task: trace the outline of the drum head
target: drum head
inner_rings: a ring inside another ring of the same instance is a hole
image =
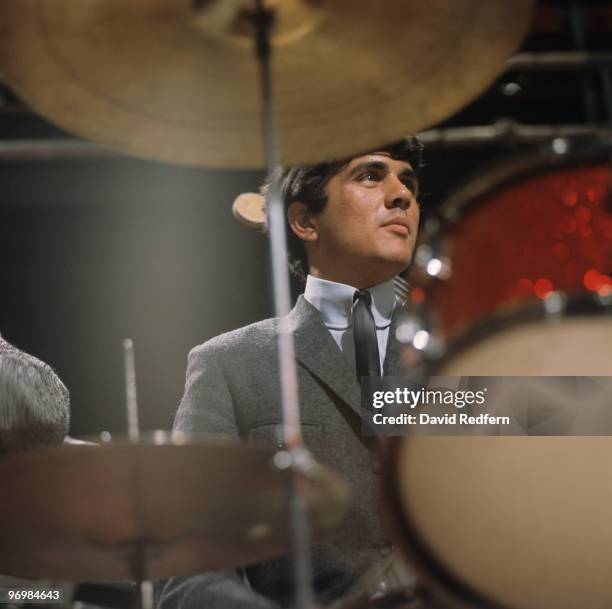
[[[407,553],[426,581],[458,606],[499,607],[518,609],[567,609],[608,607],[612,595],[612,437],[405,437],[392,444],[391,503],[398,543]]]

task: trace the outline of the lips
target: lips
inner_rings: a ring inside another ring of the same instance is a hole
[[[388,229],[391,231],[403,236],[408,236],[411,232],[411,228],[409,223],[407,219],[402,217],[398,217],[382,225],[383,227]]]

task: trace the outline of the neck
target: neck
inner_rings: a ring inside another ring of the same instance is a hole
[[[309,269],[309,274],[317,278],[344,284],[349,285],[357,289],[368,289],[385,282],[394,277],[397,273],[387,270],[387,273],[375,272],[351,272],[347,269],[331,270],[333,269],[324,270],[311,265]]]

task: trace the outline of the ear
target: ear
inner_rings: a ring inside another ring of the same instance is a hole
[[[302,240],[308,242],[312,242],[318,240],[318,235],[307,208],[306,204],[296,201],[289,206],[287,213],[287,218],[289,225],[296,236]]]

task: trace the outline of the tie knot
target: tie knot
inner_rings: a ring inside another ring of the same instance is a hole
[[[356,303],[360,300],[363,300],[370,308],[372,300],[370,292],[367,290],[356,290],[353,298],[353,302]]]

